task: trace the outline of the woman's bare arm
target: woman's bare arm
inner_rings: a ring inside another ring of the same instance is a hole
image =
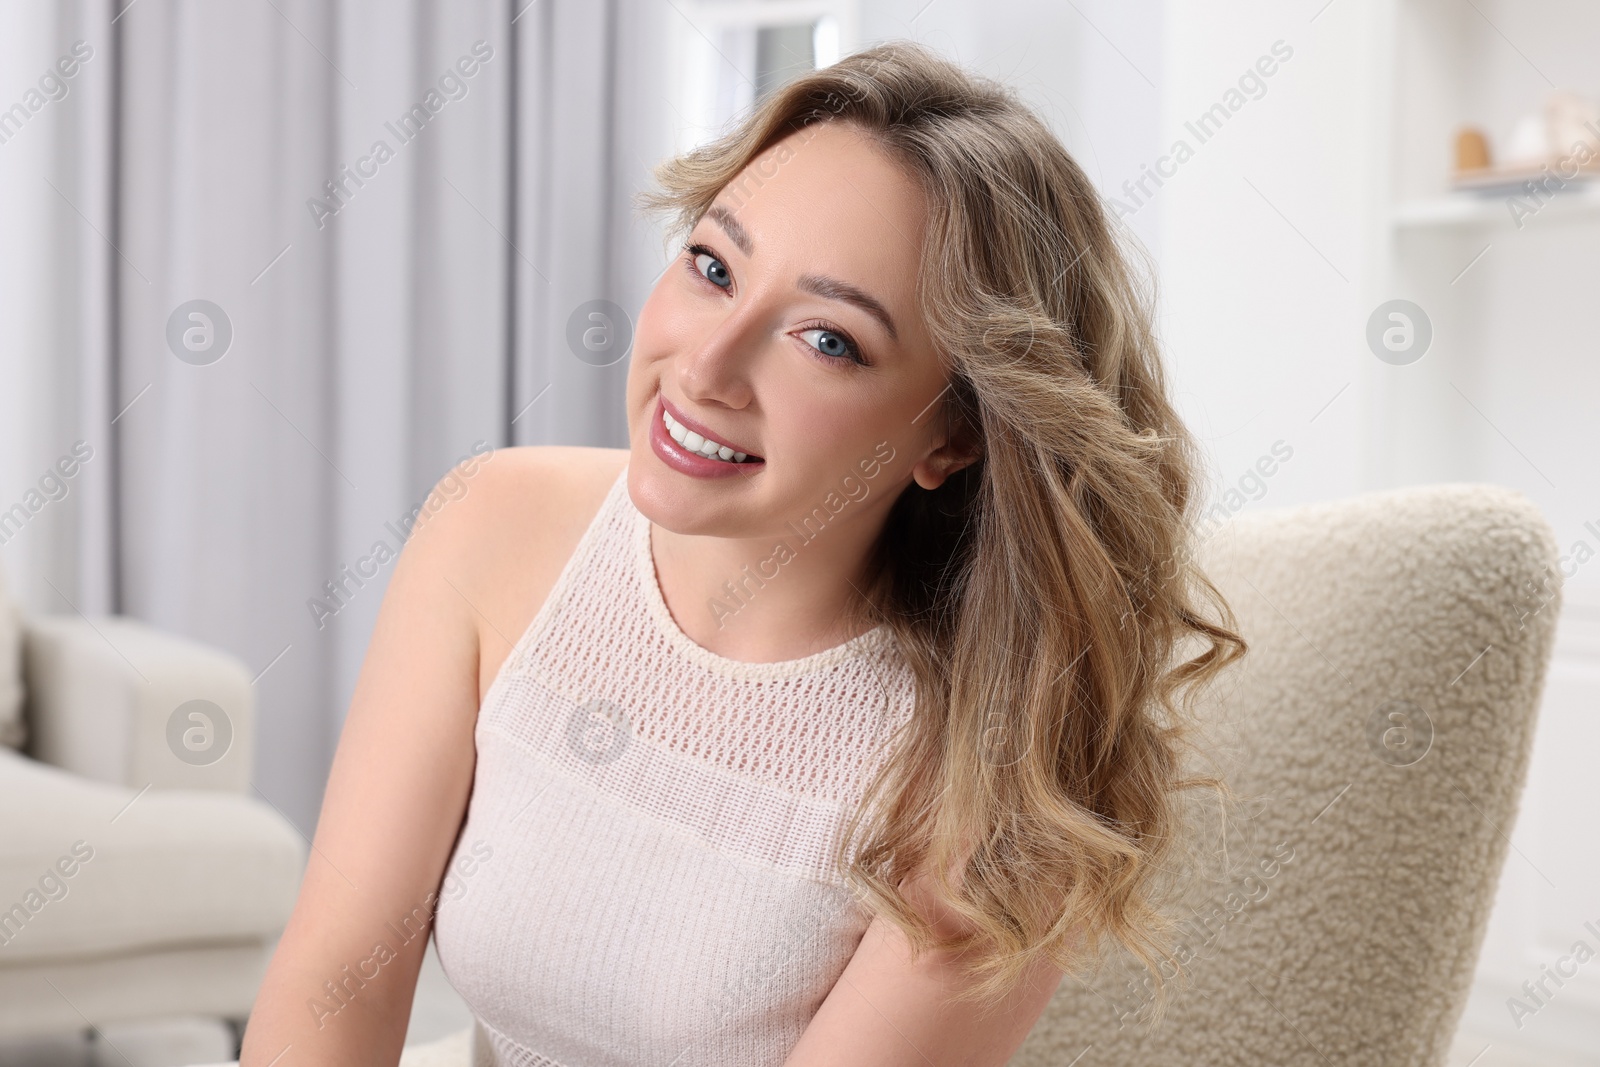
[[[849,963],[785,1061],[784,1067],[1003,1067],[1019,1049],[1049,1003],[1065,974],[1048,961],[1040,961],[1029,971],[1025,980],[992,1011],[953,998],[969,981],[955,957],[931,950],[914,959],[906,937],[898,926],[881,915],[874,917]],[[941,933],[972,929],[964,921],[941,909],[914,882],[904,887],[909,898]]]
[[[475,755],[473,733],[479,700],[479,613],[471,601],[482,594],[488,571],[483,538],[471,536],[495,495],[471,482],[490,479],[490,462],[467,460],[437,485],[429,499],[440,503],[405,544],[383,600],[334,758],[304,881],[290,921],[270,964],[247,1027],[240,1059],[242,1067],[310,1067],[314,1065],[393,1065],[398,1062],[443,870],[462,822],[472,781]]]

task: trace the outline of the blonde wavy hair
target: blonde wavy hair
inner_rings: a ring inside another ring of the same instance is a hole
[[[962,958],[972,980],[962,997],[997,1001],[1043,959],[1071,973],[1096,960],[1107,937],[1152,971],[1168,958],[1162,875],[1184,837],[1182,793],[1199,785],[1227,793],[1219,778],[1188,771],[1193,693],[1247,651],[1226,601],[1189,556],[1200,463],[1197,446],[1168,399],[1146,291],[1132,271],[1096,189],[1048,128],[1007,90],[912,44],[898,41],[860,52],[785,85],[725,136],[657,167],[660,191],[640,194],[640,204],[686,233],[748,164],[790,134],[820,122],[848,122],[867,132],[920,182],[930,206],[917,297],[949,380],[948,425],[976,442],[981,457],[930,492],[913,483],[893,505],[863,588],[863,618],[890,625],[917,679],[917,710],[846,827],[836,861],[862,901],[900,926],[917,953],[934,947]],[[942,935],[907,898],[904,886],[914,875],[937,910],[960,917],[965,932]],[[1187,638],[1202,645],[1186,660],[1176,655]]]

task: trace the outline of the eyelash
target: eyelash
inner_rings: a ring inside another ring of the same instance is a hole
[[[844,365],[848,367],[865,367],[870,365],[863,355],[858,345],[850,335],[824,320],[814,320],[801,325],[802,332],[817,330],[833,334],[842,340],[846,348],[846,355],[834,356],[824,353],[808,343],[805,345],[819,357],[830,362]]]
[[[684,245],[685,265],[691,276],[722,291],[726,291],[721,286],[717,286],[699,270],[695,262],[696,258],[702,254],[710,256],[726,267],[725,262],[716,253],[706,246],[698,243],[688,243]]]
[[[847,354],[842,356],[832,356],[822,352],[809,344],[805,344],[816,356],[827,362],[855,367],[865,367],[871,365],[864,357],[859,345],[849,333],[824,320],[815,320],[801,324],[801,330],[822,330],[839,336],[846,346]],[[726,262],[714,251],[705,245],[697,243],[686,243],[683,248],[685,267],[692,277],[721,291],[726,291],[709,280],[698,268],[694,260],[702,253],[715,259],[727,269]]]

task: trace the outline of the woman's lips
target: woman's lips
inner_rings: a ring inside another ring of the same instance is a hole
[[[662,395],[658,393],[660,404],[673,419],[687,429],[708,440],[714,440],[736,452],[745,454],[748,459],[758,460],[762,458],[751,449],[735,443],[709,428],[689,417]]]
[[[665,402],[658,394],[658,401],[653,410],[649,436],[652,449],[666,465],[680,472],[694,477],[715,478],[752,474],[764,468],[764,460],[758,460],[752,455],[741,463],[712,459],[687,449],[673,440],[667,430],[662,416]],[[673,417],[691,426],[674,411]]]

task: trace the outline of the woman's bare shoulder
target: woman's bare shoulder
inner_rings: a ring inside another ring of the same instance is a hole
[[[604,497],[629,458],[628,449],[575,446],[518,446],[494,449],[482,457],[477,471],[489,476],[484,483],[494,496],[495,504],[513,513],[531,508],[544,521],[561,517],[555,513],[593,496],[597,504]]]
[[[485,455],[475,471],[467,476],[468,487],[463,496],[479,495],[479,502],[464,519],[471,540],[489,550],[483,561],[490,565],[489,579],[503,578],[509,570],[531,565],[536,571],[546,555],[574,547],[629,458],[627,449],[562,446],[524,446],[497,449]],[[563,553],[557,571],[569,553]]]
[[[498,449],[484,455],[463,480],[467,486],[460,499],[471,504],[461,509],[452,554],[466,565],[462,593],[472,605],[479,629],[479,694],[482,699],[505,657],[532,621],[629,458],[628,449],[569,446],[524,446]]]

